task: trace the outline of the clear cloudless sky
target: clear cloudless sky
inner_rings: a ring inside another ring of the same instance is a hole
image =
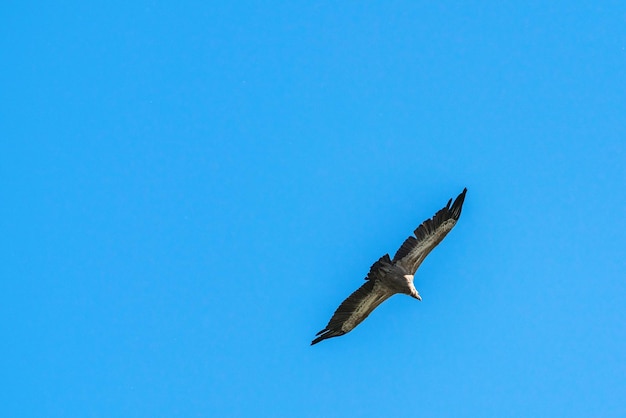
[[[0,8],[0,248],[1,416],[6,417],[622,417],[626,414],[626,3],[622,1],[569,1],[554,1],[200,2],[57,2],[5,1]],[[465,188],[469,189],[459,224],[429,256],[415,277],[423,302],[399,295],[388,300],[352,333],[309,346],[314,334],[323,328],[340,302],[361,284],[372,263],[385,253],[393,253],[414,228]]]

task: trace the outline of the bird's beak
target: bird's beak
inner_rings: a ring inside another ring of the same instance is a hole
[[[415,295],[411,295],[411,296],[420,301],[422,301],[422,300],[421,296],[417,293]]]

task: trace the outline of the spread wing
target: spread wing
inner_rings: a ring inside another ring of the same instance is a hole
[[[394,256],[393,261],[403,265],[410,274],[414,274],[427,255],[439,244],[455,225],[460,216],[462,207],[467,190],[465,187],[461,194],[458,195],[454,202],[450,199],[445,207],[438,211],[432,218],[425,221],[414,231],[415,236],[409,236],[398,250]]]
[[[341,303],[325,328],[316,334],[316,338],[312,341],[311,346],[326,339],[343,335],[355,328],[360,323],[378,306],[395,293],[380,283],[379,277],[384,274],[383,269],[385,264],[389,265],[391,260],[387,254],[373,264],[364,284]]]

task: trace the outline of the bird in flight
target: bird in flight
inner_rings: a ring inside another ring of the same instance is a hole
[[[432,218],[425,221],[414,231],[414,236],[408,236],[391,260],[387,253],[372,265],[363,285],[341,303],[324,329],[317,333],[311,345],[316,344],[326,339],[343,335],[349,332],[362,322],[373,310],[390,297],[397,293],[406,294],[421,301],[421,297],[413,284],[414,275],[420,265],[426,257],[444,238],[454,227],[460,216],[467,189],[465,188],[453,202],[451,198],[445,207],[438,211]]]

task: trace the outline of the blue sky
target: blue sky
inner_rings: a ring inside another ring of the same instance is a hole
[[[626,236],[626,5],[622,2],[402,2],[156,2],[80,2],[5,2],[0,8],[0,44],[2,48],[0,120],[1,265],[0,300],[2,415],[17,417],[256,417],[411,416],[446,417],[621,417],[626,415]],[[339,303],[363,282],[371,264],[386,252],[392,254],[418,224],[431,216],[466,186],[468,191],[461,221],[416,273],[416,286],[424,301],[396,295],[351,333],[310,347],[314,334],[323,328]]]

